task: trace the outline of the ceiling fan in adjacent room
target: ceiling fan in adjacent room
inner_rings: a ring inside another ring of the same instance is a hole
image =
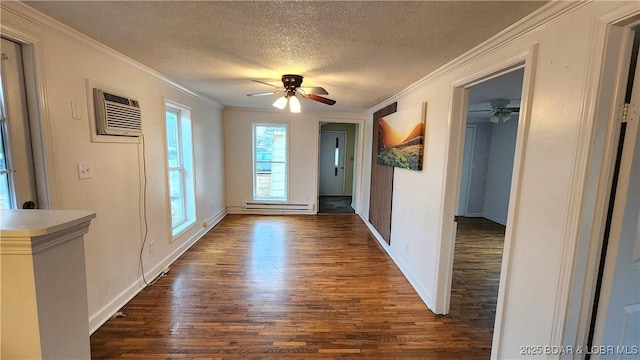
[[[489,122],[496,123],[505,122],[511,119],[514,113],[519,113],[521,107],[517,106],[509,106],[512,100],[506,99],[497,99],[492,101],[491,102],[491,109],[481,110],[471,110],[468,112],[486,112],[489,116]]]
[[[288,105],[291,112],[294,113],[299,113],[301,110],[301,106],[297,96],[299,95],[304,98],[320,102],[329,105],[334,105],[336,101],[319,95],[328,95],[328,93],[323,87],[301,87],[303,76],[291,74],[284,74],[281,79],[284,87],[282,87],[258,80],[251,80],[266,85],[279,89],[274,91],[248,94],[246,96],[264,96],[281,94],[282,96],[273,103],[273,106],[279,109],[283,109]]]

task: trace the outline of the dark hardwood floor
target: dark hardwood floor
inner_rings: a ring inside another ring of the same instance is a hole
[[[128,317],[111,319],[91,336],[92,358],[166,359],[189,358],[214,359],[300,359],[323,358],[408,359],[487,359],[490,353],[492,320],[488,321],[493,305],[482,305],[489,292],[480,291],[468,293],[479,298],[467,299],[464,292],[455,293],[450,316],[437,316],[430,312],[360,219],[354,215],[292,216],[251,216],[229,215],[171,266],[168,276],[142,291],[121,310]],[[461,285],[476,283],[471,279],[462,280],[466,276],[486,276],[454,265],[454,292]],[[457,251],[456,261],[463,260],[464,252]],[[475,255],[470,254],[470,270],[474,267]]]
[[[341,213],[350,214],[354,214],[355,212],[351,206],[352,200],[352,196],[319,196],[318,206],[319,206],[318,213],[328,214],[337,214]]]
[[[486,343],[491,344],[496,308],[505,232],[505,226],[483,218],[470,218],[460,217],[458,221],[458,225],[454,258],[450,312],[446,318],[455,320],[463,318],[467,321],[475,324],[479,339]]]

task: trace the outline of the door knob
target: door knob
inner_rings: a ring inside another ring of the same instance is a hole
[[[35,209],[35,204],[34,202],[29,200],[29,201],[24,202],[22,206],[22,209]]]

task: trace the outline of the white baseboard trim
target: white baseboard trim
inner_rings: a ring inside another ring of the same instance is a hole
[[[204,232],[205,234],[221,221],[228,213],[226,208],[223,208],[222,210],[208,219],[208,226],[205,227]]]
[[[136,295],[146,287],[141,275],[139,278],[111,300],[109,303],[89,317],[89,324],[90,334],[92,334],[97,330],[115,314],[120,309],[125,305]],[[145,278],[150,281],[160,275],[164,269],[168,267],[183,254],[188,250],[209,231],[223,219],[228,213],[226,208],[225,208],[207,220],[209,225],[201,229],[157,264],[145,272]]]
[[[140,280],[133,283],[109,302],[102,308],[89,316],[89,324],[90,334],[93,334],[97,330],[105,323],[121,308],[144,288],[139,286],[139,282],[142,281],[140,277]]]
[[[230,214],[258,215],[316,215],[316,210],[312,209],[306,210],[297,210],[275,209],[244,209],[240,206],[227,206],[227,213]]]
[[[387,243],[368,220],[359,215],[374,237],[380,244],[402,273],[424,303],[430,311],[434,312],[434,307],[433,296],[423,287],[421,285],[401,260],[396,257]]]

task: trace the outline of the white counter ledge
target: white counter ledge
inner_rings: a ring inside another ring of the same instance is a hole
[[[86,273],[83,236],[88,232],[90,221],[97,216],[91,211],[62,210],[0,210],[0,339],[0,358],[21,359],[90,359]]]
[[[0,210],[0,234],[2,237],[7,236],[16,237],[23,236],[27,236],[31,237],[49,234],[79,224],[87,222],[95,217],[95,213],[89,211],[75,210]]]

